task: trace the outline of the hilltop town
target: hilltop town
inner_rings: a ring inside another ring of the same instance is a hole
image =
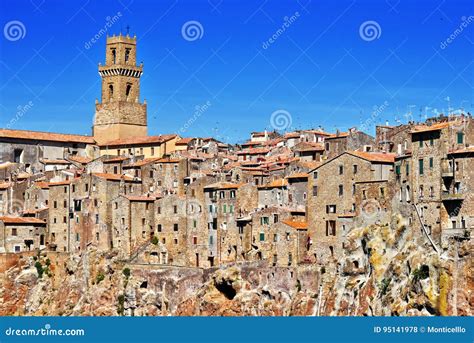
[[[97,101],[92,136],[0,129],[0,269],[4,274],[0,294],[1,314],[42,314],[155,315],[166,314],[205,315],[214,314],[247,315],[312,314],[395,315],[472,314],[474,304],[471,260],[472,243],[471,232],[474,225],[474,123],[469,113],[440,115],[422,122],[377,126],[375,137],[353,128],[345,132],[326,132],[320,128],[285,132],[272,131],[252,132],[246,143],[234,145],[209,137],[183,137],[177,134],[148,135],[147,104],[140,102],[140,79],[144,66],[136,64],[136,37],[120,36],[107,37],[105,64],[98,67],[102,82],[101,102]],[[272,303],[272,310],[233,308],[238,295],[257,289],[258,299]],[[136,305],[155,284],[153,307]],[[108,294],[104,302],[90,300],[94,293]],[[65,307],[59,303],[69,297],[75,301]],[[218,304],[210,310],[208,304],[221,296]],[[41,298],[50,298],[47,307]]]

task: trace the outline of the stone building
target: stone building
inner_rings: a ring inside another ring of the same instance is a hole
[[[0,253],[16,253],[38,249],[44,249],[46,242],[46,222],[40,219],[28,217],[14,217],[4,216],[0,218]]]
[[[310,192],[308,199],[308,233],[310,237],[310,254],[313,261],[323,264],[338,261],[343,255],[343,243],[346,235],[353,225],[353,218],[356,212],[357,205],[355,199],[357,182],[378,181],[389,181],[390,174],[393,170],[394,154],[360,152],[356,151],[347,151],[321,165],[310,172],[308,185]]]
[[[375,141],[373,137],[363,132],[359,131],[355,129],[351,129],[347,132],[339,132],[339,131],[335,134],[328,136],[324,138],[325,149],[325,153],[328,159],[330,159],[339,155],[346,151],[357,151],[355,150],[366,152],[373,151],[374,147]]]

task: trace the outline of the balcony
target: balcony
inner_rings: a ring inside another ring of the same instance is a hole
[[[450,191],[442,191],[441,197],[442,201],[463,201],[465,197],[465,193],[464,195],[463,193],[458,191],[454,191],[454,193],[451,189]]]
[[[443,165],[441,169],[441,176],[444,178],[453,178],[454,176],[454,170],[452,166],[447,165]]]

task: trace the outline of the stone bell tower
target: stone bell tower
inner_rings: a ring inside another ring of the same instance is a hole
[[[96,109],[93,130],[93,135],[96,141],[100,144],[117,139],[142,136],[147,136],[147,108],[146,103],[139,103],[140,83],[140,78],[143,72],[143,64],[136,66],[136,37],[122,36],[121,34],[118,36],[107,37],[106,48],[106,58],[104,67],[99,64],[99,73],[102,79],[102,83],[101,102],[96,101]]]

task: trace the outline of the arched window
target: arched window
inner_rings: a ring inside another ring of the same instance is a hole
[[[113,99],[113,93],[114,91],[113,86],[111,83],[109,86],[109,99]]]
[[[126,89],[126,97],[127,101],[129,98],[130,92],[131,94],[131,89],[132,85],[131,84],[127,84]]]
[[[126,64],[129,60],[130,53],[130,49],[127,48],[125,51],[125,62]]]
[[[112,60],[113,64],[116,64],[116,49],[112,49]]]

